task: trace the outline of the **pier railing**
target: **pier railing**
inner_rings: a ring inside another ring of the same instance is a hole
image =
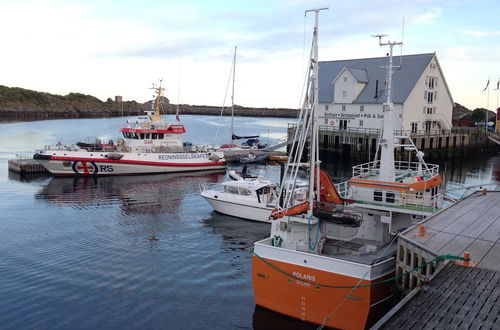
[[[453,127],[450,129],[440,129],[418,130],[394,130],[394,135],[397,136],[405,136],[405,135],[413,137],[420,136],[447,135],[456,134],[463,134],[470,135],[481,134],[485,134],[484,128],[472,127]],[[319,132],[325,132],[348,133],[363,135],[371,135],[376,136],[380,135],[381,129],[373,128],[367,128],[353,127],[341,128],[333,126],[327,125],[319,125]],[[297,124],[291,123],[287,125],[289,130],[294,130],[297,126]]]

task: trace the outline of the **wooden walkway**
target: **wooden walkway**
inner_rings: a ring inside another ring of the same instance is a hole
[[[500,271],[500,192],[487,192],[486,194],[476,193],[450,207],[421,223],[425,228],[425,237],[419,237],[419,225],[404,233],[405,239],[412,241],[429,249],[437,255],[448,254],[461,256],[466,252],[470,253],[471,260],[477,267]]]
[[[418,291],[415,296],[385,323],[380,329],[500,329],[500,273],[494,271],[478,268],[471,268],[450,264],[432,280],[432,284]]]
[[[398,249],[396,265],[396,274],[401,275],[440,255],[449,254],[462,257],[465,252],[469,253],[473,267],[464,267],[453,262],[436,264],[434,263],[399,279],[397,285],[403,293],[409,293],[393,309],[374,325],[374,329],[500,329],[500,192],[477,192],[403,232],[398,239]]]

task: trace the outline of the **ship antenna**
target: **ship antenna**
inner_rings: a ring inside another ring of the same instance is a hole
[[[394,65],[393,64],[393,48],[397,45],[402,45],[402,42],[391,41],[383,42],[382,41],[383,34],[373,36],[379,39],[379,46],[389,46],[389,59],[387,67],[386,65],[387,71],[386,101],[383,105],[383,110],[384,114],[382,130],[382,139],[380,142],[382,146],[380,160],[380,179],[383,181],[393,182],[395,178],[394,151],[395,147],[394,138],[394,117],[397,117],[393,109],[392,96],[392,78]]]
[[[403,53],[404,35],[405,23],[405,19],[403,15],[402,22],[402,33],[400,49],[400,68],[402,65]]]

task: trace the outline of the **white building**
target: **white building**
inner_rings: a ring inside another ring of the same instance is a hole
[[[388,57],[320,62],[319,73],[319,115],[320,125],[327,125],[338,129],[357,128],[382,128],[383,120],[383,104],[386,100],[385,85]],[[414,131],[421,130],[432,130],[451,129],[453,100],[435,53],[424,54],[397,56],[393,56],[393,63],[396,67],[393,75],[392,98],[395,110],[402,123],[396,123],[395,129],[402,129]]]

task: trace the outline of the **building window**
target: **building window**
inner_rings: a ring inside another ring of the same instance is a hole
[[[363,120],[359,120],[359,127],[363,127]]]
[[[344,105],[342,105],[342,111],[346,111],[346,106]]]
[[[435,113],[434,109],[436,108],[434,107],[426,107],[426,114],[431,114]]]
[[[428,82],[427,83],[428,88],[430,89],[434,89],[435,85],[436,85],[435,83],[437,78],[433,77],[427,77]]]
[[[364,105],[360,105],[360,112],[363,112],[364,110]]]
[[[325,111],[329,110],[329,106],[327,105],[325,105]]]
[[[346,76],[344,76],[343,79],[344,82],[347,82],[348,77]]]
[[[324,120],[324,124],[327,125],[328,123],[328,118],[325,118]]]
[[[418,123],[416,122],[412,122],[411,125],[411,131],[412,133],[416,133],[418,129]]]
[[[342,93],[342,95],[344,98],[347,97],[347,92],[345,89]]]
[[[430,121],[426,121],[425,124],[425,129],[426,131],[430,131],[431,129],[432,122]]]
[[[428,104],[432,104],[433,102],[434,97],[434,93],[432,92],[426,91],[425,93],[425,97],[427,101]]]
[[[347,129],[347,120],[340,120],[339,123],[339,129]]]

